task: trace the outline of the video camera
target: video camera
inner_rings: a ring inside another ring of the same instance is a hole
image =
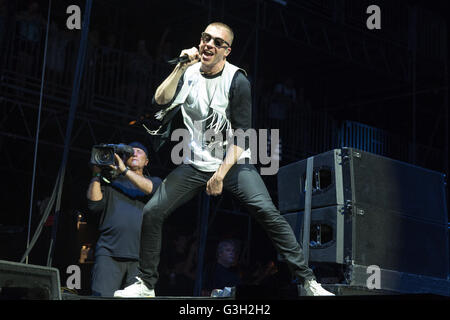
[[[127,158],[134,154],[134,150],[131,146],[123,144],[100,144],[98,145],[94,145],[92,149],[91,155],[91,159],[90,161],[92,165],[96,165],[102,167],[108,166],[110,165],[114,165],[115,163],[114,153],[116,153]]]

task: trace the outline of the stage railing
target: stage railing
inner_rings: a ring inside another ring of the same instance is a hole
[[[345,121],[341,126],[339,132],[339,145],[342,147],[350,147],[369,152],[381,155],[385,155],[388,153],[387,149],[389,141],[390,135],[383,130],[359,123],[351,121]]]

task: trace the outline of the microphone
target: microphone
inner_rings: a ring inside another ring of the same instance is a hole
[[[179,63],[184,63],[189,62],[191,61],[188,55],[183,55],[183,56],[172,59],[167,61],[167,63],[171,65],[175,65]]]

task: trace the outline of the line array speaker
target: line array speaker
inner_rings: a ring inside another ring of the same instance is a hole
[[[377,155],[349,148],[342,148],[314,156],[313,183],[310,238],[309,262],[327,262],[350,266],[366,266],[376,265],[383,270],[449,280],[449,260],[448,223],[445,188],[445,175],[440,173]],[[305,195],[306,165],[307,159],[280,168],[278,176],[279,198],[279,209],[293,229],[300,243],[302,238]]]
[[[334,205],[343,205],[350,209],[358,207],[370,206],[383,208],[404,214],[410,217],[439,224],[448,224],[446,203],[445,184],[445,175],[441,173],[370,153],[349,148],[340,148],[314,156],[313,191],[311,202],[312,209]],[[300,211],[304,210],[306,173],[306,160],[302,160],[283,167],[278,170],[279,209],[281,213]]]

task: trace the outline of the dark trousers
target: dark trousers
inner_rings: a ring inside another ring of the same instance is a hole
[[[100,255],[95,257],[95,262],[92,274],[92,283],[91,285],[92,295],[97,296],[112,297],[116,291],[136,282],[135,278],[138,273],[138,261],[135,260],[116,258],[104,255]]]
[[[167,176],[151,199],[144,208],[141,237],[139,275],[149,288],[154,288],[158,278],[158,267],[160,256],[162,233],[162,227],[165,220],[174,210],[191,199],[200,192],[206,189],[206,184],[213,174],[212,172],[202,172],[187,164],[183,164],[178,167]],[[264,183],[261,177],[254,166],[250,164],[235,164],[226,175],[223,184],[224,189],[233,194],[243,204],[248,208],[250,215],[259,222],[267,233],[281,257],[287,264],[295,277],[302,282],[306,279],[314,279],[314,273],[306,266],[304,257],[301,249],[290,226],[275,207]]]

